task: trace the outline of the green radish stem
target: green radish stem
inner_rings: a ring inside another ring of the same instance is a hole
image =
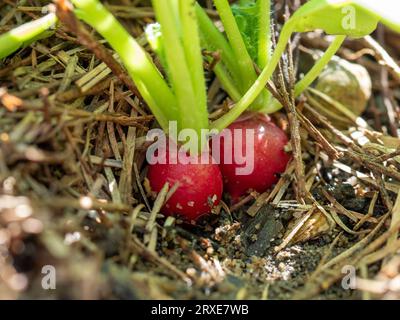
[[[221,131],[233,122],[250,106],[264,89],[268,81],[271,77],[281,58],[291,37],[293,28],[290,19],[284,26],[281,31],[280,37],[274,52],[268,64],[261,73],[258,78],[246,93],[236,104],[230,111],[212,123],[211,128]],[[270,106],[266,106],[265,112],[270,112]]]
[[[258,59],[257,64],[261,69],[265,68],[267,64],[271,54],[272,41],[271,40],[271,0],[258,0],[257,2],[259,17],[258,16],[259,21],[258,34]]]
[[[195,18],[194,4],[190,1],[180,1],[180,14],[182,22],[182,40],[184,48],[188,67],[188,71],[192,78],[192,82],[194,90],[197,106],[196,110],[201,110],[199,119],[203,120],[208,118],[207,109],[207,100],[206,89],[203,66],[203,57],[202,57],[199,33],[196,17]],[[200,123],[208,128],[208,119],[204,123]],[[187,112],[188,106],[185,105]]]
[[[233,81],[229,74],[221,63],[217,63],[215,67],[214,66],[214,71],[220,82],[223,88],[234,101],[239,101],[242,95],[238,90],[237,87]]]
[[[258,0],[257,3],[259,17],[258,15],[258,57],[257,61],[258,67],[262,69],[266,67],[271,56],[272,43],[271,26],[271,0]],[[270,102],[271,95],[269,91],[265,90],[264,104],[263,109],[265,109]]]
[[[257,80],[254,84],[237,104],[226,114],[211,124],[211,127],[216,129],[221,130],[233,122],[241,113],[245,111],[254,100],[260,93],[272,75],[282,56],[290,39],[295,21],[296,20],[289,20],[282,28],[278,43],[269,63],[264,69]],[[338,50],[346,38],[344,35],[336,36],[336,37],[322,57],[306,75],[303,79],[299,81],[295,88],[295,93],[296,97],[302,93],[315,80]],[[277,111],[282,107],[276,99],[274,102],[269,105],[266,111],[270,113]]]
[[[254,66],[243,39],[237,24],[227,0],[214,0],[215,4],[222,20],[229,41],[229,43],[200,6],[196,4],[196,12],[201,33],[205,47],[211,50],[220,50],[221,54],[221,60],[217,65],[215,72],[223,87],[234,101],[239,101],[242,95],[247,91],[257,78]],[[265,89],[262,94],[253,102],[251,108],[255,110],[265,109],[270,99],[269,92]],[[264,53],[267,60],[268,51]]]
[[[221,56],[221,60],[215,65],[214,70],[223,88],[234,101],[238,101],[241,97],[240,86],[240,80],[241,78],[233,51],[228,42],[221,32],[216,27],[203,8],[196,2],[195,10],[199,27],[201,31],[200,36],[203,47],[219,52]]]
[[[295,97],[297,97],[307,89],[317,78],[321,73],[326,66],[337,52],[345,40],[347,36],[342,35],[336,36],[328,48],[324,53],[321,58],[317,61],[308,73],[296,84],[295,89]],[[282,108],[281,104],[275,99],[274,99],[270,108],[270,112],[275,112]]]
[[[170,121],[177,121],[177,128],[180,132],[184,129],[194,129],[204,144],[203,134],[209,126],[208,119],[206,90],[203,69],[203,63],[195,11],[195,3],[191,0],[153,0],[153,7],[161,27],[161,37],[163,56],[169,78],[170,87],[142,47],[136,42],[109,11],[97,0],[72,0],[77,9],[76,14],[101,34],[119,55],[125,66],[151,110],[159,122],[164,131],[168,132]],[[196,152],[197,143],[190,140],[185,146]]]
[[[166,131],[168,130],[168,121],[171,119],[177,119],[179,115],[177,107],[177,101],[173,93],[160,73],[144,50],[136,41],[122,26],[112,14],[97,0],[71,0],[75,6],[77,15],[83,20],[90,25],[106,39],[113,48],[119,55],[129,74],[131,76],[143,97],[162,128]]]
[[[326,66],[337,52],[347,37],[344,35],[336,36],[328,48],[322,56],[307,74],[296,84],[295,89],[295,93],[296,97],[300,95],[305,90],[314,82],[321,73]]]
[[[197,3],[195,8],[198,24],[201,31],[201,37],[206,47],[214,51],[220,51],[222,60],[228,70],[234,84],[239,85],[241,78],[236,59],[232,49],[224,36],[216,27],[203,8]]]
[[[43,17],[33,21],[29,22],[1,35],[0,36],[0,59],[2,59],[13,53],[22,47],[32,42],[35,38],[39,37],[49,29],[53,27],[57,22],[57,18],[54,13],[50,13]]]
[[[214,0],[214,3],[220,16],[222,22],[224,26],[227,37],[231,46],[233,52],[235,56],[237,66],[241,76],[241,86],[243,90],[247,90],[251,85],[257,77],[254,69],[253,62],[248,52],[237,24],[229,3],[227,0]]]
[[[178,130],[188,128],[193,129],[198,133],[200,138],[202,129],[208,128],[208,115],[206,105],[206,95],[199,40],[197,34],[195,19],[194,8],[190,0],[180,1],[178,7],[178,2],[159,0],[153,0],[153,5],[156,13],[157,19],[161,25],[163,37],[165,44],[165,50],[169,73],[171,77],[171,82],[176,96],[179,113]],[[172,15],[179,14],[181,19],[171,19]],[[194,52],[194,47],[198,48],[198,53]],[[185,19],[183,15],[189,15]]]
[[[118,54],[163,129],[167,132],[169,120],[179,120],[179,129],[186,128],[194,129],[198,132],[208,127],[205,86],[197,23],[202,31],[203,40],[211,47],[222,50],[223,64],[218,63],[215,71],[225,89],[237,103],[228,113],[211,124],[211,128],[221,130],[229,125],[257,100],[265,101],[266,94],[265,85],[272,75],[282,55],[299,19],[291,19],[283,27],[275,51],[269,57],[271,41],[269,23],[270,0],[257,0],[260,14],[259,19],[260,32],[257,63],[264,68],[257,80],[251,80],[255,71],[234,17],[226,0],[214,0],[225,27],[229,42],[221,34],[198,4],[193,5],[191,0],[172,1],[152,0],[158,19],[163,27],[163,39],[166,63],[171,80],[172,88],[167,83],[144,50],[129,34],[106,8],[97,0],[71,0],[77,8],[76,14],[93,27],[106,39]],[[0,58],[3,58],[42,34],[57,22],[56,16],[52,13],[42,18],[17,28],[0,36]],[[313,82],[343,43],[345,36],[337,36],[323,56],[296,86],[295,90],[296,96],[302,92]],[[241,81],[253,83],[243,96],[239,89]],[[280,104],[276,101],[266,107],[265,112],[273,112],[280,108]]]
[[[165,72],[167,73],[167,78],[169,78],[167,64],[165,54],[165,46],[162,35],[160,23],[153,23],[148,25],[147,25],[145,29],[146,38],[153,52],[155,52],[159,59],[161,64],[164,68]]]

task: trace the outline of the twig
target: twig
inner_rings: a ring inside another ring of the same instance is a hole
[[[247,212],[250,216],[254,217],[263,206],[267,204],[273,199],[274,199],[277,194],[282,187],[287,181],[291,181],[291,177],[294,170],[295,166],[293,161],[291,161],[287,168],[285,172],[281,177],[280,179],[271,192],[268,191],[262,194],[257,198],[255,202],[247,211]]]
[[[363,154],[366,152],[360,147],[356,145],[352,139],[346,136],[339,130],[334,127],[326,118],[319,114],[311,107],[306,104],[307,111],[308,111],[322,124],[330,131],[344,144],[348,147],[354,150],[354,151],[349,150],[345,151],[345,155],[347,155],[350,159],[359,163],[365,166],[372,171],[389,176],[395,179],[400,181],[400,173],[396,170],[389,167],[384,166],[374,162],[373,160]]]
[[[378,62],[386,66],[393,77],[399,82],[400,82],[400,68],[396,62],[394,60],[380,44],[374,39],[370,36],[367,36],[363,38],[363,40],[364,44],[368,46],[370,48],[374,50],[375,56]]]
[[[399,156],[400,156],[400,148],[399,148],[395,151],[390,153],[384,154],[375,158],[374,161],[377,162],[383,162]]]
[[[253,200],[253,199],[257,199],[258,194],[256,192],[252,192],[249,194],[237,203],[231,206],[229,210],[231,211],[229,212],[233,212],[239,209],[249,202]]]
[[[288,85],[286,82],[282,65],[282,59],[278,65],[277,81],[275,81],[275,85],[270,82],[267,83],[267,87],[272,94],[284,107],[288,115],[290,127],[292,151],[295,165],[295,173],[297,185],[296,195],[298,201],[304,203],[304,199],[307,193],[306,190],[306,185],[304,175],[304,165],[302,157],[301,143],[301,139],[299,127],[299,122],[296,110],[294,90],[294,74],[293,61],[291,53],[291,47],[290,44],[288,48],[289,58],[289,66],[285,65],[290,77]],[[274,38],[272,42],[276,42]]]
[[[368,213],[355,225],[354,229],[355,231],[361,228],[362,225],[373,215],[375,207],[376,202],[378,198],[378,194],[379,193],[375,192],[369,206]]]
[[[384,68],[381,68],[381,81],[382,95],[383,103],[386,108],[389,124],[390,133],[395,137],[399,137],[398,132],[398,123],[396,113],[396,108],[394,99],[392,93],[389,89],[389,84],[388,69]],[[387,53],[385,56],[385,52],[383,48],[380,50],[376,50],[379,51],[382,56],[386,58],[385,62],[388,61],[392,68],[389,68],[389,70],[394,70],[394,72],[397,76],[396,79],[398,79],[400,75],[400,69],[390,57]],[[378,29],[378,37],[383,46],[385,44],[384,31],[381,25]],[[379,49],[379,45],[375,43],[375,48]],[[394,67],[396,68],[392,69]]]
[[[341,214],[346,216],[354,222],[357,222],[358,220],[355,216],[339,203],[328,191],[323,188],[320,188],[320,190],[327,200],[331,202],[331,203],[337,211]]]
[[[391,211],[392,215],[391,226],[391,228],[394,228],[400,221],[400,192],[397,196],[397,198],[394,206]],[[395,242],[398,237],[398,233],[397,231],[389,238],[388,243],[388,245],[393,244],[391,243]]]
[[[141,182],[139,170],[138,170],[136,162],[133,162],[133,167],[135,178],[136,184],[148,210],[150,211],[151,209],[151,207],[144,190]]]
[[[124,152],[122,165],[123,165],[120,179],[119,183],[119,187],[121,191],[122,200],[126,203],[131,203],[133,181],[132,182],[133,172],[133,168],[134,158],[136,146],[136,128],[130,127],[127,134],[126,140],[126,146]],[[133,108],[130,115],[135,117],[136,112]]]
[[[184,273],[178,269],[172,264],[167,260],[164,258],[159,256],[156,251],[151,251],[148,249],[146,247],[136,236],[133,236],[132,247],[136,253],[147,259],[164,267],[180,278],[188,284],[186,285],[191,285],[192,283],[191,279]]]
[[[169,189],[169,185],[170,184],[166,183],[165,184],[159,193],[154,203],[148,222],[146,226],[146,231],[150,232],[153,229],[157,215],[160,211],[165,202],[166,197]]]
[[[345,135],[339,130],[333,126],[327,118],[315,111],[313,107],[312,107],[307,103],[306,102],[305,107],[310,114],[314,117],[317,122],[321,124],[325,127],[339,139],[343,144],[352,149],[360,153],[364,153],[363,149],[355,144],[353,140]]]
[[[350,150],[348,150],[344,153],[352,160],[358,162],[362,165],[366,166],[369,169],[374,172],[388,176],[400,181],[400,172],[390,167],[386,167],[372,161],[368,158],[362,154],[359,154],[354,152]]]
[[[129,206],[121,203],[116,203],[101,201],[94,199],[90,197],[81,197],[80,199],[68,198],[54,197],[50,199],[42,199],[41,202],[50,207],[57,208],[66,208],[64,207],[70,208],[90,210],[104,210],[110,212],[129,212],[130,208]]]
[[[356,252],[364,248],[372,239],[384,224],[384,223],[388,217],[388,215],[386,215],[382,217],[380,221],[377,225],[367,236],[339,255],[329,261],[325,264],[324,263],[323,269],[326,269],[335,265],[339,263],[352,255]]]
[[[113,72],[137,97],[141,97],[136,87],[133,82],[118,62],[113,57],[102,44],[95,40],[88,30],[86,28],[74,15],[72,9],[73,8],[70,2],[66,0],[54,0],[57,9],[56,13],[61,22],[72,32],[76,35],[80,43],[85,46],[95,54],[97,58],[104,62]]]
[[[309,133],[321,146],[326,152],[329,157],[334,160],[340,159],[343,155],[343,153],[338,151],[322,134],[301,112],[297,112],[299,120],[303,126]]]
[[[150,122],[155,118],[151,115],[132,117],[117,113],[104,113],[100,114],[86,111],[81,109],[67,109],[64,107],[52,106],[51,110],[49,110],[49,115],[53,116],[56,115],[62,115],[77,118],[82,118],[82,120],[90,122],[90,121],[109,122],[115,123],[124,126],[137,126],[143,129],[146,129],[142,123]],[[44,106],[42,102],[39,107],[37,106],[32,107],[31,102],[23,101],[22,107],[29,110],[38,111],[42,111]]]
[[[295,236],[305,223],[311,216],[315,210],[315,208],[313,208],[307,212],[297,223],[297,224],[289,234],[285,237],[280,245],[274,248],[275,253],[276,252],[279,252],[285,248]]]
[[[110,146],[116,160],[122,160],[120,153],[118,144],[115,133],[115,127],[113,122],[107,122],[106,125],[108,134],[108,138]],[[110,92],[109,97],[110,95],[108,110],[110,113],[114,113],[114,81],[111,81],[109,90]]]

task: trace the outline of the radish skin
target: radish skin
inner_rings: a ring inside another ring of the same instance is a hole
[[[224,139],[221,139],[220,149],[221,161],[220,167],[224,182],[225,191],[229,193],[233,202],[237,202],[240,197],[251,191],[264,192],[279,180],[279,174],[284,172],[291,157],[283,149],[288,142],[288,138],[283,130],[282,130],[271,121],[269,117],[263,114],[257,113],[244,115],[229,126],[226,130],[230,130],[234,137],[237,130],[242,131],[242,137],[246,136],[246,129],[254,130],[254,145],[252,154],[246,155],[246,139],[243,139],[241,145],[241,154],[246,156],[246,161],[253,161],[254,166],[252,172],[246,175],[237,175],[238,168],[243,168],[246,164],[239,164],[234,155],[235,151],[235,143],[231,149],[232,157],[231,163],[224,160],[224,150],[225,146]]]
[[[210,155],[206,154],[193,156],[189,156],[183,151],[174,152],[172,148],[166,148],[157,151],[162,153],[162,163],[149,164],[147,177],[150,183],[152,191],[159,192],[167,182],[171,188],[178,187],[162,208],[161,212],[166,215],[180,215],[184,220],[194,221],[204,215],[211,213],[214,207],[218,205],[222,196],[223,186],[222,176],[218,165],[214,163]],[[189,158],[191,163],[183,164],[176,155]],[[208,164],[204,162],[204,158],[208,159]],[[157,154],[157,159],[161,158]]]

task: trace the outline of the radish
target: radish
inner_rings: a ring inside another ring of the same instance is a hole
[[[176,184],[176,189],[172,195],[167,201],[161,211],[167,215],[177,214],[187,220],[196,220],[201,216],[210,213],[219,202],[222,195],[223,185],[221,172],[217,164],[213,163],[211,156],[207,153],[202,155],[190,156],[188,165],[176,160],[177,153],[166,148],[158,151],[162,153],[161,158],[165,160],[163,163],[155,163],[149,165],[147,177],[149,180],[152,191],[159,192],[167,182],[172,189]],[[207,162],[201,161],[208,157]]]
[[[246,160],[254,163],[253,169],[249,174],[239,175],[237,169],[243,167],[244,163],[239,163],[237,157],[234,156],[235,152],[239,151],[242,155],[246,154],[246,144],[250,142],[245,138],[239,146],[241,150],[235,150],[235,143],[231,149],[232,163],[226,163],[224,156],[224,151],[226,147],[225,139],[221,139],[220,150],[221,159],[220,168],[223,176],[225,189],[231,196],[233,202],[237,202],[239,197],[252,190],[259,192],[263,192],[277,182],[280,173],[284,172],[291,156],[284,151],[284,146],[288,143],[288,139],[284,131],[274,124],[269,117],[260,113],[255,114],[246,114],[230,125],[226,130],[229,130],[234,138],[237,137],[237,130],[241,131],[241,136],[244,137],[246,130],[253,130],[254,140],[253,152]]]
[[[165,74],[159,70],[149,54],[142,47],[126,30],[103,4],[98,0],[72,0],[81,18],[101,34],[118,54],[127,71],[135,83],[143,99],[155,117],[165,136],[172,138],[176,146],[179,140],[185,142],[185,138],[179,139],[189,131],[197,137],[203,137],[203,131],[209,129],[209,123],[207,105],[207,93],[203,65],[203,60],[194,2],[190,0],[171,1],[159,0],[151,0],[158,23],[149,26],[145,29],[148,42],[159,59]],[[162,214],[178,214],[189,220],[194,220],[204,214],[210,213],[213,207],[218,204],[222,194],[222,178],[218,165],[212,163],[210,156],[198,146],[190,147],[181,153],[189,152],[192,160],[207,158],[211,164],[179,162],[151,163],[153,159],[147,158],[149,163],[148,178],[153,191],[159,192],[167,181],[172,189],[177,182],[177,189],[162,209]],[[161,155],[170,159],[171,152],[174,159],[174,152],[167,149],[158,148]],[[176,135],[171,132],[171,123],[176,124]]]
[[[270,30],[271,0],[244,1],[236,4],[232,10],[229,0],[213,0],[224,27],[223,35],[209,18],[204,9],[197,5],[196,12],[204,46],[210,51],[220,51],[221,60],[214,69],[216,75],[224,89],[235,104],[229,111],[211,124],[210,128],[215,129],[220,132],[226,128],[232,132],[237,129],[245,135],[246,129],[254,129],[254,148],[253,152],[254,170],[250,175],[239,175],[236,170],[242,166],[234,156],[235,151],[231,149],[231,154],[234,161],[230,163],[223,160],[220,166],[223,175],[225,187],[235,201],[249,190],[264,191],[273,185],[277,180],[277,174],[283,172],[290,158],[283,149],[289,140],[284,133],[263,114],[275,112],[282,107],[279,102],[275,100],[265,88],[280,60],[292,35],[295,31],[304,32],[313,27],[330,31],[337,35],[327,50],[321,58],[313,67],[295,86],[295,95],[298,96],[312,84],[340,47],[347,35],[359,36],[364,33],[368,33],[376,24],[376,19],[366,19],[367,26],[357,26],[356,30],[344,30],[336,21],[332,23],[329,19],[318,19],[320,12],[325,14],[331,10],[337,14],[342,10],[322,0],[312,0],[298,10],[282,28],[277,44],[273,51]],[[238,119],[247,109],[260,114],[250,118]],[[222,141],[220,155],[223,156],[227,144]],[[362,8],[358,8],[360,16],[370,16]],[[257,78],[254,68],[254,63],[262,71]],[[245,140],[241,151],[245,154],[246,146]],[[342,5],[341,1],[332,0],[334,4]]]
[[[177,122],[177,132],[185,138],[188,129],[195,131],[197,138],[202,138],[204,129],[220,132],[226,128],[230,131],[236,128],[243,132],[247,129],[254,129],[254,171],[247,176],[238,176],[235,169],[241,166],[238,162],[222,164],[221,168],[227,190],[235,200],[250,189],[262,192],[277,180],[276,174],[283,171],[290,157],[282,151],[288,139],[283,132],[265,117],[259,116],[237,120],[247,110],[269,113],[279,110],[281,106],[265,88],[280,60],[293,33],[321,29],[337,36],[322,57],[314,66],[294,87],[296,96],[305,91],[318,76],[347,36],[359,37],[372,33],[379,20],[396,30],[400,31],[400,23],[392,16],[387,3],[382,18],[376,14],[381,3],[375,4],[359,0],[348,1],[336,0],[311,0],[297,10],[282,28],[276,46],[272,51],[270,28],[271,0],[239,1],[245,8],[238,8],[234,11],[242,17],[234,17],[228,0],[213,0],[224,27],[224,34],[217,28],[202,8],[192,0],[169,1],[161,0],[151,0],[159,27],[148,28],[148,42],[157,55],[162,66],[161,72],[146,51],[126,30],[99,0],[71,0],[79,17],[101,34],[118,55],[159,125],[170,137],[169,126],[170,122]],[[190,219],[200,216],[217,204],[220,196],[220,173],[215,165],[172,163],[161,165],[150,165],[149,172],[150,183],[157,192],[165,182],[183,184],[169,200],[169,207],[162,208],[167,213],[178,213]],[[219,118],[210,123],[207,106],[207,93],[203,65],[202,46],[207,50],[220,52],[221,58],[214,70],[222,86],[235,103],[231,109]],[[356,28],[343,27],[343,7],[354,2],[358,18]],[[200,149],[189,148],[193,157],[204,152]],[[237,22],[237,20],[249,19],[250,24]],[[261,73],[257,75],[254,64],[260,69]],[[207,207],[210,194],[212,203]],[[333,19],[321,19],[331,15]]]

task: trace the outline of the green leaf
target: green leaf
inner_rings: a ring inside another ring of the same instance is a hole
[[[395,31],[400,33],[400,0],[355,0],[355,2],[359,8],[361,8],[372,15],[374,15],[381,18],[381,22],[387,26]]]
[[[240,77],[240,71],[237,66],[237,62],[235,56],[231,47],[224,35],[218,29],[213,22],[208,16],[204,9],[197,3],[195,8],[197,19],[199,26],[201,38],[203,43],[204,47],[211,51],[221,51],[221,57],[223,62],[229,70],[233,77],[235,82],[239,83]]]
[[[253,61],[257,61],[258,55],[258,9],[254,0],[250,0],[243,4],[235,4],[231,6],[233,13],[246,47],[249,54]]]
[[[357,1],[343,0],[311,0],[297,10],[288,22],[291,26],[291,29],[296,32],[305,32],[320,29],[324,30],[327,34],[342,35],[346,35],[351,37],[358,38],[368,35],[375,30],[380,19],[375,13],[365,10],[365,7],[358,5]],[[368,3],[371,1],[363,0]],[[381,0],[381,2],[386,0]]]
[[[57,23],[58,19],[54,13],[51,13],[47,15],[36,20],[31,21],[7,32],[0,35],[0,60],[8,56],[23,47],[25,47],[36,41],[47,37],[52,34],[51,28]]]
[[[162,35],[161,27],[159,23],[153,23],[146,26],[145,31],[146,38],[152,50],[156,53],[159,58],[164,69],[168,72],[167,68],[168,68],[166,60],[165,51],[165,47]]]
[[[257,77],[254,67],[252,58],[247,50],[246,45],[235,18],[228,0],[214,0],[214,3],[224,27],[227,38],[232,50],[235,57],[237,66],[240,73],[241,89],[243,91],[248,89],[256,79]]]

